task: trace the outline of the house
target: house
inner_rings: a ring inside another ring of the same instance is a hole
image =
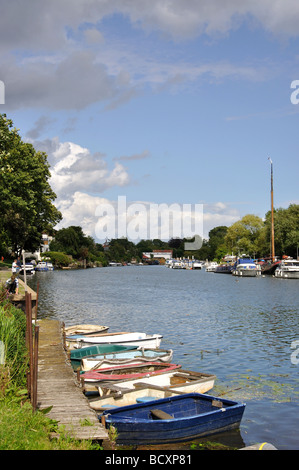
[[[151,252],[143,252],[142,259],[143,257],[143,261],[157,260],[162,264],[167,260],[168,260],[172,259],[173,255],[173,250],[154,250]]]

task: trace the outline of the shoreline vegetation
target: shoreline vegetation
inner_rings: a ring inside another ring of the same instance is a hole
[[[270,256],[271,250],[281,259],[284,254],[293,258],[298,257],[299,235],[299,204],[290,204],[288,208],[276,208],[273,212],[273,218],[275,238],[275,251],[270,245],[272,229],[272,211],[268,211],[263,219],[253,214],[248,214],[230,226],[217,226],[210,230],[207,239],[203,239],[201,248],[189,251],[185,250],[185,243],[193,240],[178,238],[174,232],[168,241],[157,239],[150,240],[142,239],[135,243],[124,237],[105,241],[103,244],[96,242],[90,235],[86,236],[80,226],[72,226],[56,230],[57,225],[64,218],[54,203],[57,197],[50,185],[51,172],[47,154],[36,150],[33,145],[23,141],[18,129],[14,128],[12,120],[7,118],[6,114],[0,114],[0,199],[2,203],[0,223],[0,257],[7,260],[12,256],[19,257],[22,252],[33,253],[39,250],[44,235],[48,236],[50,242],[48,255],[55,266],[60,268],[98,266],[107,266],[109,262],[138,263],[143,260],[143,253],[158,250],[173,250],[173,258],[192,257],[200,260],[219,261],[227,254],[239,255],[243,253],[254,258],[262,258]],[[135,228],[137,239],[139,227],[137,219]],[[171,223],[169,218],[168,223],[170,229]]]
[[[26,318],[22,310],[14,306],[7,297],[4,285],[0,281],[0,411],[0,450],[97,450],[102,448],[98,444],[91,441],[79,441],[69,437],[56,421],[49,419],[44,411],[34,411],[28,395],[27,386],[27,374],[29,366],[29,359],[26,344]]]

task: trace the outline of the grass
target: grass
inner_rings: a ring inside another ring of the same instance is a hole
[[[10,394],[0,400],[0,450],[100,450],[101,446],[91,441],[81,441],[71,438],[64,432],[63,428],[58,426],[57,422],[50,419],[40,411],[33,412],[32,407],[29,401],[22,398],[22,394],[15,393],[14,396]],[[57,438],[52,437],[57,434]]]
[[[12,274],[11,269],[9,270],[0,270],[0,284],[5,284],[6,281],[10,278]],[[19,294],[21,295],[25,295],[25,290],[24,286],[20,283],[19,284]]]
[[[0,450],[97,450],[102,449],[99,445],[88,440],[81,441],[70,438],[63,428],[58,426],[57,422],[50,419],[45,412],[34,411],[27,394],[26,374],[28,370],[28,357],[25,340],[26,322],[25,315],[21,310],[14,307],[6,298],[4,290],[0,282],[0,339],[1,343],[0,366]]]

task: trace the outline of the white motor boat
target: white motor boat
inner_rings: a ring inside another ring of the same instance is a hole
[[[233,267],[232,274],[232,275],[237,276],[250,277],[254,277],[260,275],[261,275],[261,269],[260,265],[256,264],[251,258],[247,257],[240,257],[235,263]]]
[[[54,268],[51,262],[41,261],[36,265],[35,270],[38,271],[50,271],[54,270]]]
[[[275,271],[274,276],[278,278],[291,279],[299,279],[299,260],[290,259],[286,259],[281,261]]]
[[[213,261],[205,265],[205,271],[208,272],[215,272],[216,268],[219,266],[217,262]]]

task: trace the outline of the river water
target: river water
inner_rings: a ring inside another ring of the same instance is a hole
[[[214,389],[207,393],[247,403],[239,431],[219,434],[212,440],[237,448],[266,441],[283,450],[299,450],[298,428],[299,424],[299,365],[295,350],[290,348],[293,341],[299,340],[299,305],[298,280],[277,279],[270,276],[255,278],[239,278],[226,274],[207,273],[203,270],[175,270],[160,266],[126,266],[67,271],[38,272],[27,281],[34,290],[39,282],[38,318],[52,318],[64,321],[67,326],[78,323],[94,323],[109,326],[109,332],[122,331],[139,331],[162,334],[161,348],[174,350],[173,362],[181,364],[184,369],[213,374],[217,376]],[[184,445],[170,448],[190,449]]]

